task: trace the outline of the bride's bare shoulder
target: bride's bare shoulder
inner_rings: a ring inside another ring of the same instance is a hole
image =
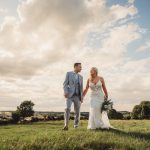
[[[101,79],[103,79],[103,77],[101,76],[97,76]]]
[[[91,78],[88,78],[87,80],[88,82],[91,81]]]
[[[101,81],[104,81],[104,78],[102,76],[98,76]]]

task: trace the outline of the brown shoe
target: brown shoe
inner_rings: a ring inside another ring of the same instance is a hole
[[[67,126],[63,126],[65,127],[61,130],[68,130],[68,127]]]
[[[74,125],[74,128],[77,128],[75,129],[79,128],[78,125]]]

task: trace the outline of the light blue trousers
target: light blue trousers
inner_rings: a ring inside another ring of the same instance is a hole
[[[68,98],[66,100],[66,106],[64,116],[64,122],[65,126],[68,126],[69,122],[70,115],[72,103],[74,103],[74,112],[75,116],[73,117],[75,117],[74,122],[74,126],[78,126],[79,125],[80,115],[80,110],[81,102],[79,98],[79,96],[72,96],[74,97]]]

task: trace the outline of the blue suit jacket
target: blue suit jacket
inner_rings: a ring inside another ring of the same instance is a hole
[[[69,94],[68,98],[71,98],[73,95],[75,91],[75,81],[76,83],[75,79],[76,81],[75,76],[75,72],[73,71],[68,72],[66,73],[66,77],[64,82],[63,85],[64,93],[68,93]],[[80,90],[79,88],[80,92],[80,101],[83,95],[83,78],[79,73],[78,76],[79,74],[79,78]]]

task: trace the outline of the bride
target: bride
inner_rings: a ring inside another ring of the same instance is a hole
[[[83,96],[85,96],[89,88],[90,88],[91,93],[90,94],[90,109],[89,116],[88,125],[87,129],[99,129],[97,128],[106,129],[113,128],[110,124],[106,111],[101,112],[102,103],[106,100],[108,99],[108,95],[107,90],[105,84],[104,78],[100,76],[98,76],[98,69],[96,67],[92,67],[90,71],[91,77],[87,80],[87,84],[85,89],[83,93]]]

